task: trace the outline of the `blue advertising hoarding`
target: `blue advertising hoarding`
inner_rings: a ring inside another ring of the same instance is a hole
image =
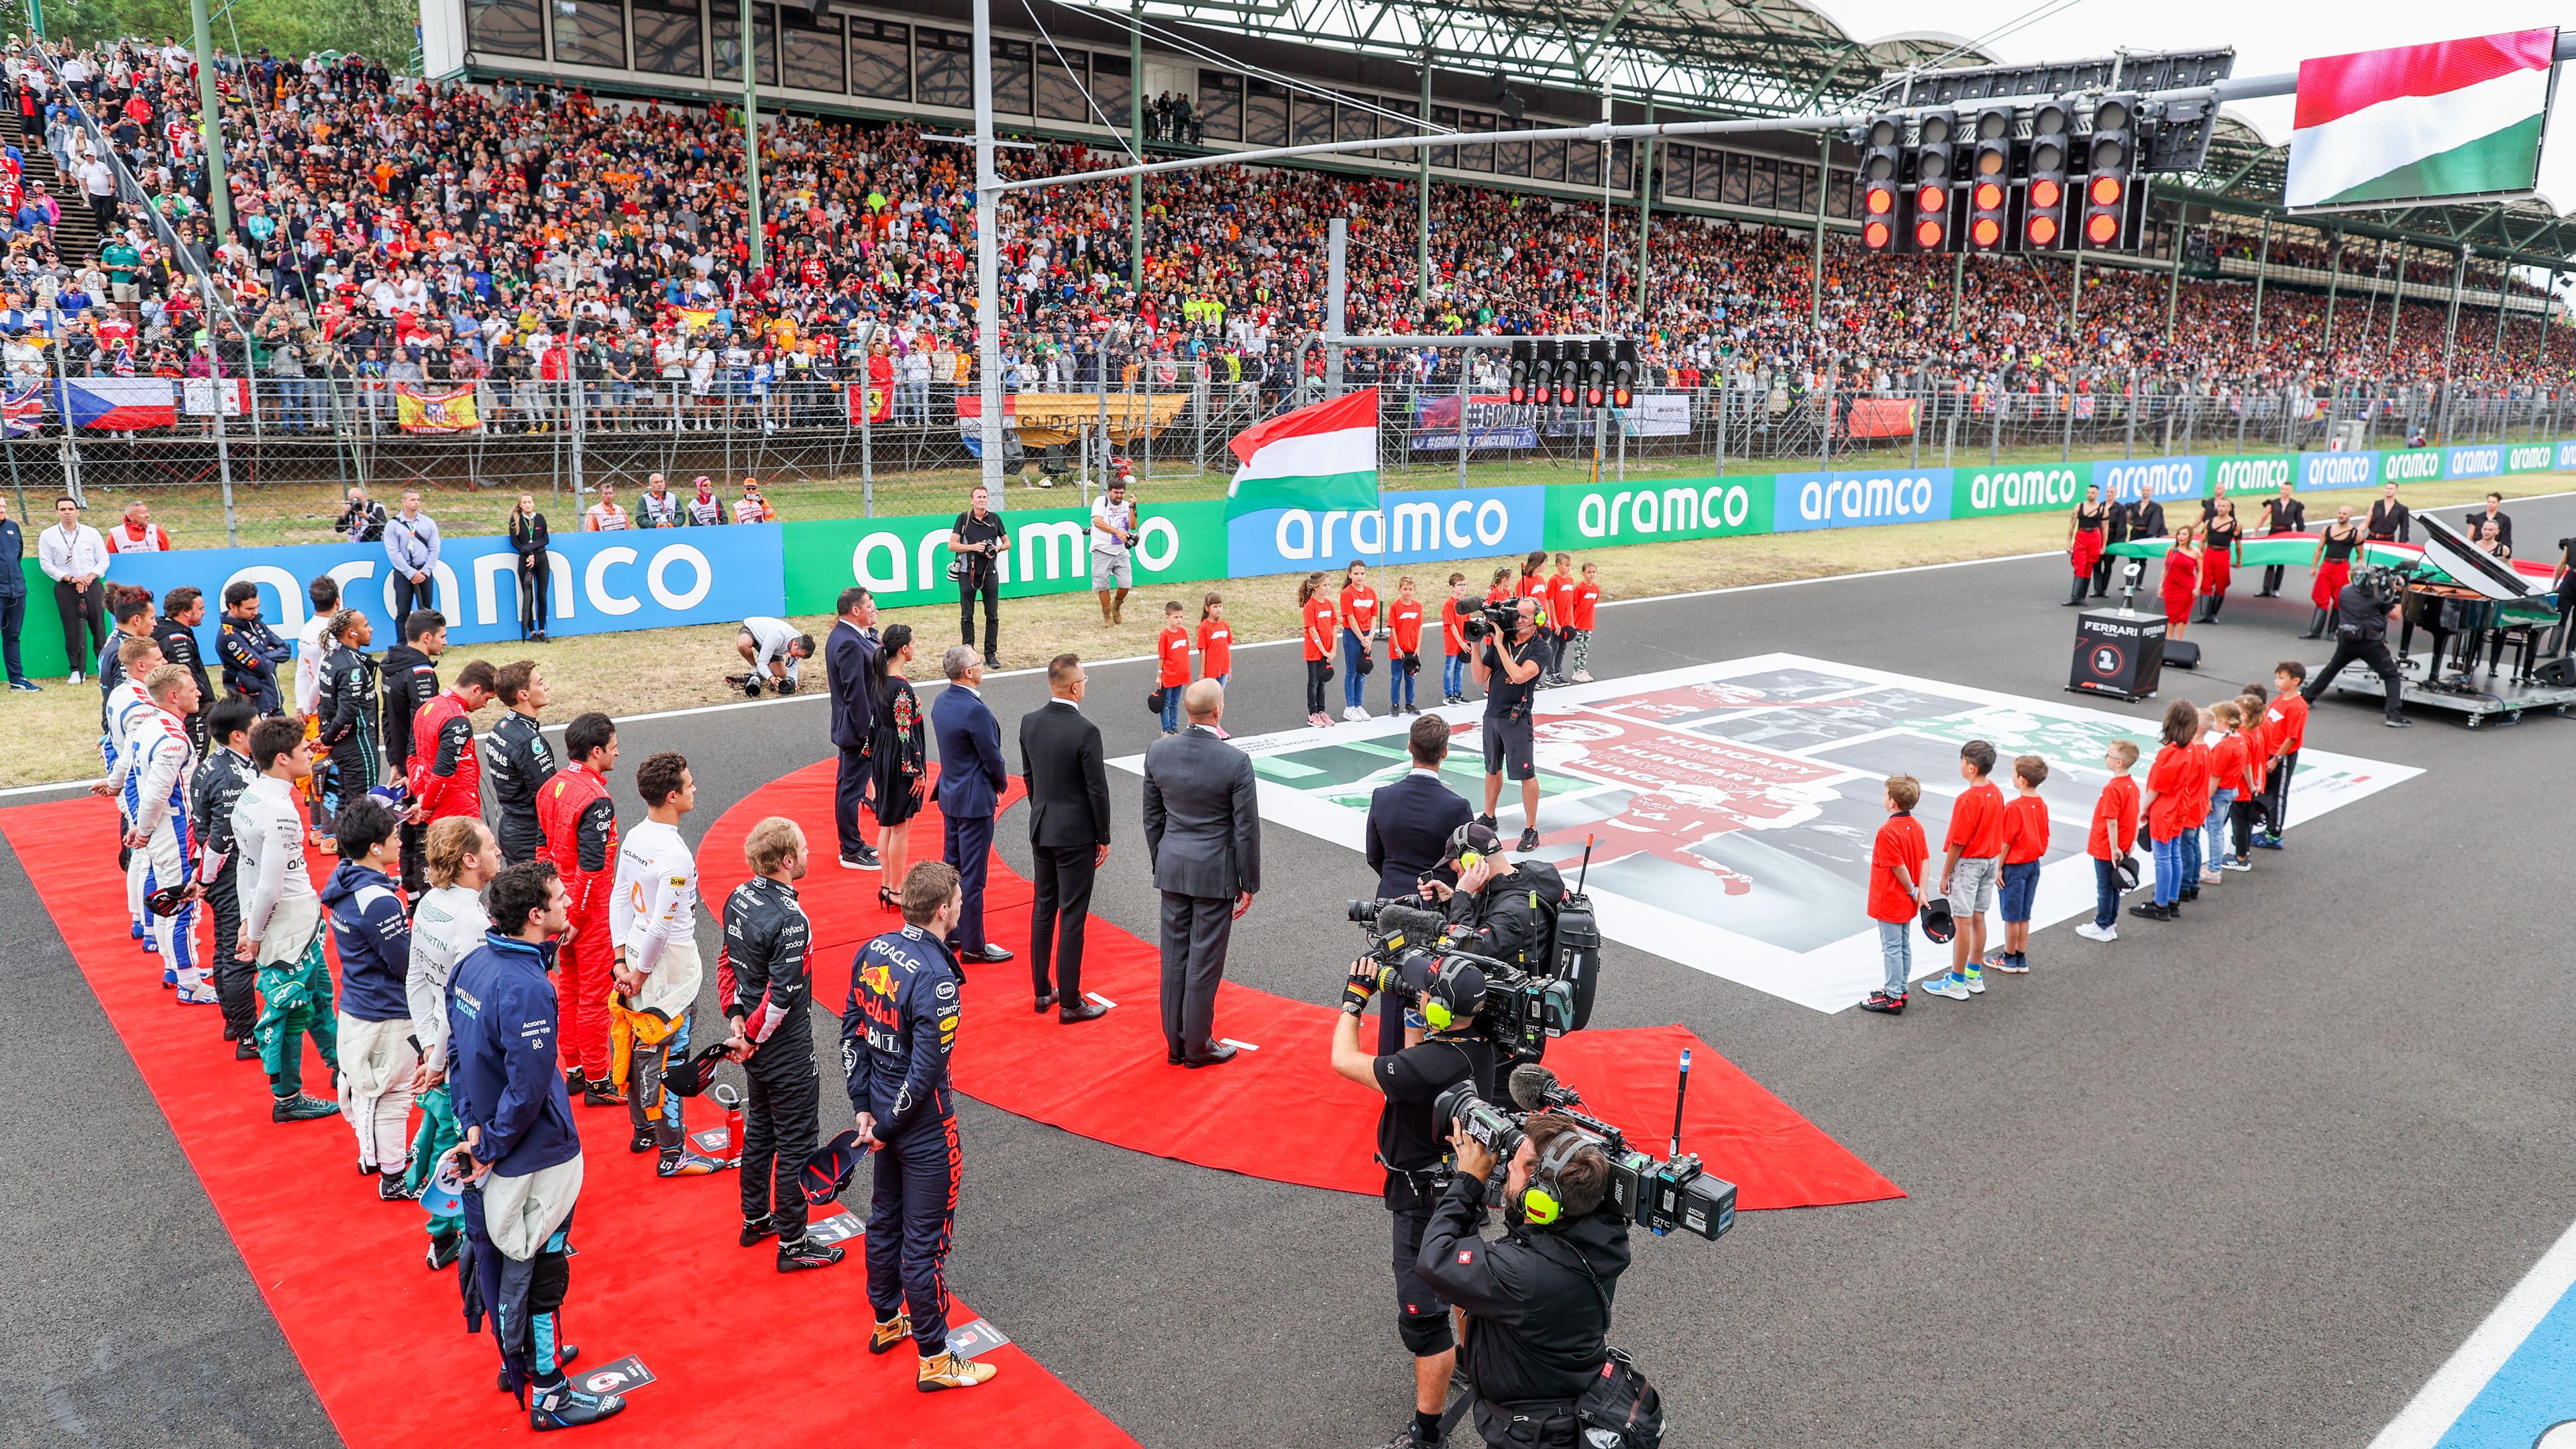
[[[1389,493],[1379,509],[1355,511],[1268,510],[1235,518],[1229,522],[1228,561],[1232,577],[1336,569],[1354,558],[1375,565],[1524,553],[1543,546],[1547,488],[1535,485],[1503,488]]]
[[[2298,455],[2295,487],[2298,491],[2367,488],[2376,480],[2378,465],[2377,451],[2309,451]]]
[[[2185,456],[2097,462],[2094,466],[2094,482],[2100,486],[2106,501],[2133,500],[2145,495],[2159,501],[2198,498],[2205,492],[2210,460],[2207,456]]]
[[[1949,519],[1951,515],[1953,469],[1931,468],[1783,473],[1775,479],[1773,527],[1782,532]]]

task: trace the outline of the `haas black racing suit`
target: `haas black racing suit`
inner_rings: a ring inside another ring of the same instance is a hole
[[[491,781],[499,809],[495,835],[504,859],[513,865],[535,859],[545,845],[535,807],[536,791],[555,773],[556,765],[536,718],[512,709],[494,727],[482,742],[484,772]]]
[[[908,1308],[917,1351],[924,1359],[946,1354],[944,1259],[950,1249],[962,1158],[948,1071],[961,1011],[958,981],[948,946],[920,926],[907,925],[866,942],[854,964],[851,994],[842,1019],[841,1060],[853,1109],[875,1118],[873,1202],[866,1229],[867,1293],[879,1323]]]
[[[783,1252],[804,1242],[809,1208],[798,1181],[799,1171],[818,1145],[819,1077],[811,1028],[810,926],[792,886],[758,875],[731,892],[724,911],[724,942],[718,973],[723,1012],[754,1049],[746,1064],[743,1154],[739,1169],[745,1227],[756,1230],[763,1222],[775,1229]]]

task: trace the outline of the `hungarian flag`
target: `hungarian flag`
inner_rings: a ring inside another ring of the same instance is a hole
[[[2536,185],[2540,144],[2552,91],[2555,28],[2540,28],[2470,39],[2306,60],[2300,67],[2284,201],[2291,208],[2364,206],[2454,196],[2528,192]]]
[[[1378,389],[1371,387],[1269,419],[1232,438],[1229,446],[1239,461],[1228,493],[1228,518],[1275,509],[1366,510],[1378,507]]]

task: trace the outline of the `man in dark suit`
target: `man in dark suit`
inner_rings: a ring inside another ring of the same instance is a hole
[[[1189,685],[1183,699],[1189,725],[1149,746],[1144,762],[1143,819],[1156,885],[1160,891],[1161,1001],[1168,1062],[1197,1068],[1229,1061],[1238,1049],[1213,1041],[1213,1002],[1222,974],[1233,921],[1247,911],[1260,886],[1260,829],[1251,759],[1219,735],[1224,693],[1215,681],[1203,679]]]
[[[872,773],[871,745],[874,707],[869,681],[879,645],[875,627],[876,607],[869,589],[853,585],[840,593],[837,618],[825,645],[825,660],[831,699],[831,739],[838,751],[834,811],[840,864],[847,869],[880,870],[883,864],[874,849],[865,843],[860,832],[861,809]]]
[[[997,801],[1008,785],[997,721],[978,693],[984,666],[973,648],[961,645],[946,650],[942,662],[947,685],[929,711],[940,763],[937,799],[944,821],[943,859],[958,870],[965,904],[950,945],[958,961],[989,964],[1010,960],[1012,953],[985,941],[983,899]]]
[[[1424,876],[1454,885],[1457,873],[1445,862],[1453,833],[1473,818],[1472,806],[1443,782],[1439,773],[1452,733],[1446,721],[1435,714],[1414,719],[1407,742],[1413,766],[1404,777],[1377,789],[1372,796],[1365,827],[1365,854],[1369,868],[1378,873],[1376,896],[1388,900],[1417,894]],[[1403,1013],[1380,998],[1379,1056],[1403,1050]]]
[[[1080,984],[1087,912],[1096,870],[1105,861],[1110,845],[1110,809],[1101,732],[1080,710],[1088,678],[1076,654],[1058,655],[1047,668],[1051,700],[1021,718],[1019,736],[1030,815],[1034,894],[1030,938],[1032,977],[1038,1013],[1056,1004],[1061,1024],[1074,1024],[1104,1016],[1108,1007],[1084,998]]]

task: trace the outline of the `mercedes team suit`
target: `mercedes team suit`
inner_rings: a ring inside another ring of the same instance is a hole
[[[224,1022],[224,1039],[246,1044],[251,1041],[258,1009],[254,981],[257,966],[234,959],[242,917],[237,856],[230,816],[240,794],[256,775],[249,758],[227,746],[219,746],[198,765],[190,785],[190,815],[199,835],[198,874],[213,925],[213,948],[209,963]]]
[[[874,1154],[873,1201],[866,1229],[867,1293],[880,1324],[908,1310],[917,1351],[925,1360],[947,1354],[944,1261],[951,1246],[962,1159],[948,1071],[960,1014],[959,984],[948,946],[920,926],[909,924],[868,941],[859,951],[842,1026],[841,1058],[853,1110],[873,1115],[879,1148]]]
[[[798,1181],[799,1170],[818,1145],[819,1077],[811,1031],[811,928],[794,887],[757,875],[732,890],[725,907],[719,991],[726,1017],[754,1048],[746,1063],[743,1156],[739,1165],[746,1246],[758,1240],[764,1229],[777,1233],[784,1251],[804,1242],[809,1208]]]
[[[568,1064],[580,1072],[582,1085],[607,1093],[611,1084],[608,1002],[614,988],[608,906],[613,889],[619,839],[613,804],[602,776],[578,762],[560,769],[539,791],[537,806],[544,842],[544,857],[555,864],[569,896],[573,939],[561,948],[560,981],[561,1032]]]
[[[311,1034],[326,1066],[337,1069],[337,1052],[332,983],[325,959],[320,902],[310,881],[304,847],[305,822],[288,781],[261,774],[246,786],[234,805],[231,828],[239,850],[243,933],[256,943],[256,987],[263,1004],[254,1028],[262,1062],[281,1111],[301,1097],[302,1037]],[[323,1116],[336,1110],[330,1103],[317,1103]]]
[[[339,862],[321,893],[341,968],[336,1034],[341,1066],[336,1099],[356,1138],[361,1173],[382,1172],[399,1180],[408,1174],[408,1121],[413,1097],[411,1082],[420,1058],[412,1039],[407,983],[410,966],[410,928],[404,901],[383,873],[346,857]]]
[[[536,793],[555,772],[555,764],[537,719],[514,710],[506,713],[482,742],[482,768],[490,777],[498,810],[494,834],[505,861],[514,865],[538,858],[545,842],[536,812]]]
[[[676,827],[647,819],[625,835],[621,844],[609,909],[610,938],[630,970],[644,978],[637,991],[611,997],[612,1079],[626,1092],[638,1151],[648,1142],[661,1154],[660,1174],[675,1175],[686,1143],[681,1098],[663,1091],[661,1077],[667,1062],[685,1059],[689,1048],[690,1014],[703,976],[694,928],[697,879],[693,857]]]
[[[346,644],[335,644],[322,661],[316,692],[317,741],[329,752],[331,778],[319,795],[317,828],[327,835],[335,832],[338,813],[345,803],[364,795],[382,782],[381,759],[378,749],[378,666],[373,659]]]
[[[448,990],[449,1087],[460,1134],[480,1132],[475,1150],[492,1172],[462,1194],[466,1241],[459,1264],[469,1332],[488,1314],[502,1363],[502,1386],[526,1403],[534,1387],[535,1427],[562,1427],[542,1420],[570,1399],[577,1415],[585,1398],[565,1384],[559,1316],[569,1285],[570,1224],[583,1176],[583,1161],[565,1080],[555,1069],[559,1002],[548,976],[554,945],[529,943],[495,932],[458,964]],[[614,1412],[623,1403],[612,1396],[589,1400],[590,1418]]]
[[[197,757],[181,719],[157,707],[134,724],[125,745],[130,758],[126,787],[133,801],[131,829],[146,838],[133,856],[142,869],[144,893],[189,886],[196,878],[188,789]],[[162,961],[166,982],[175,986],[182,1004],[216,1004],[219,999],[196,952],[194,936],[197,910],[190,900],[168,915],[152,915],[146,927]]]

